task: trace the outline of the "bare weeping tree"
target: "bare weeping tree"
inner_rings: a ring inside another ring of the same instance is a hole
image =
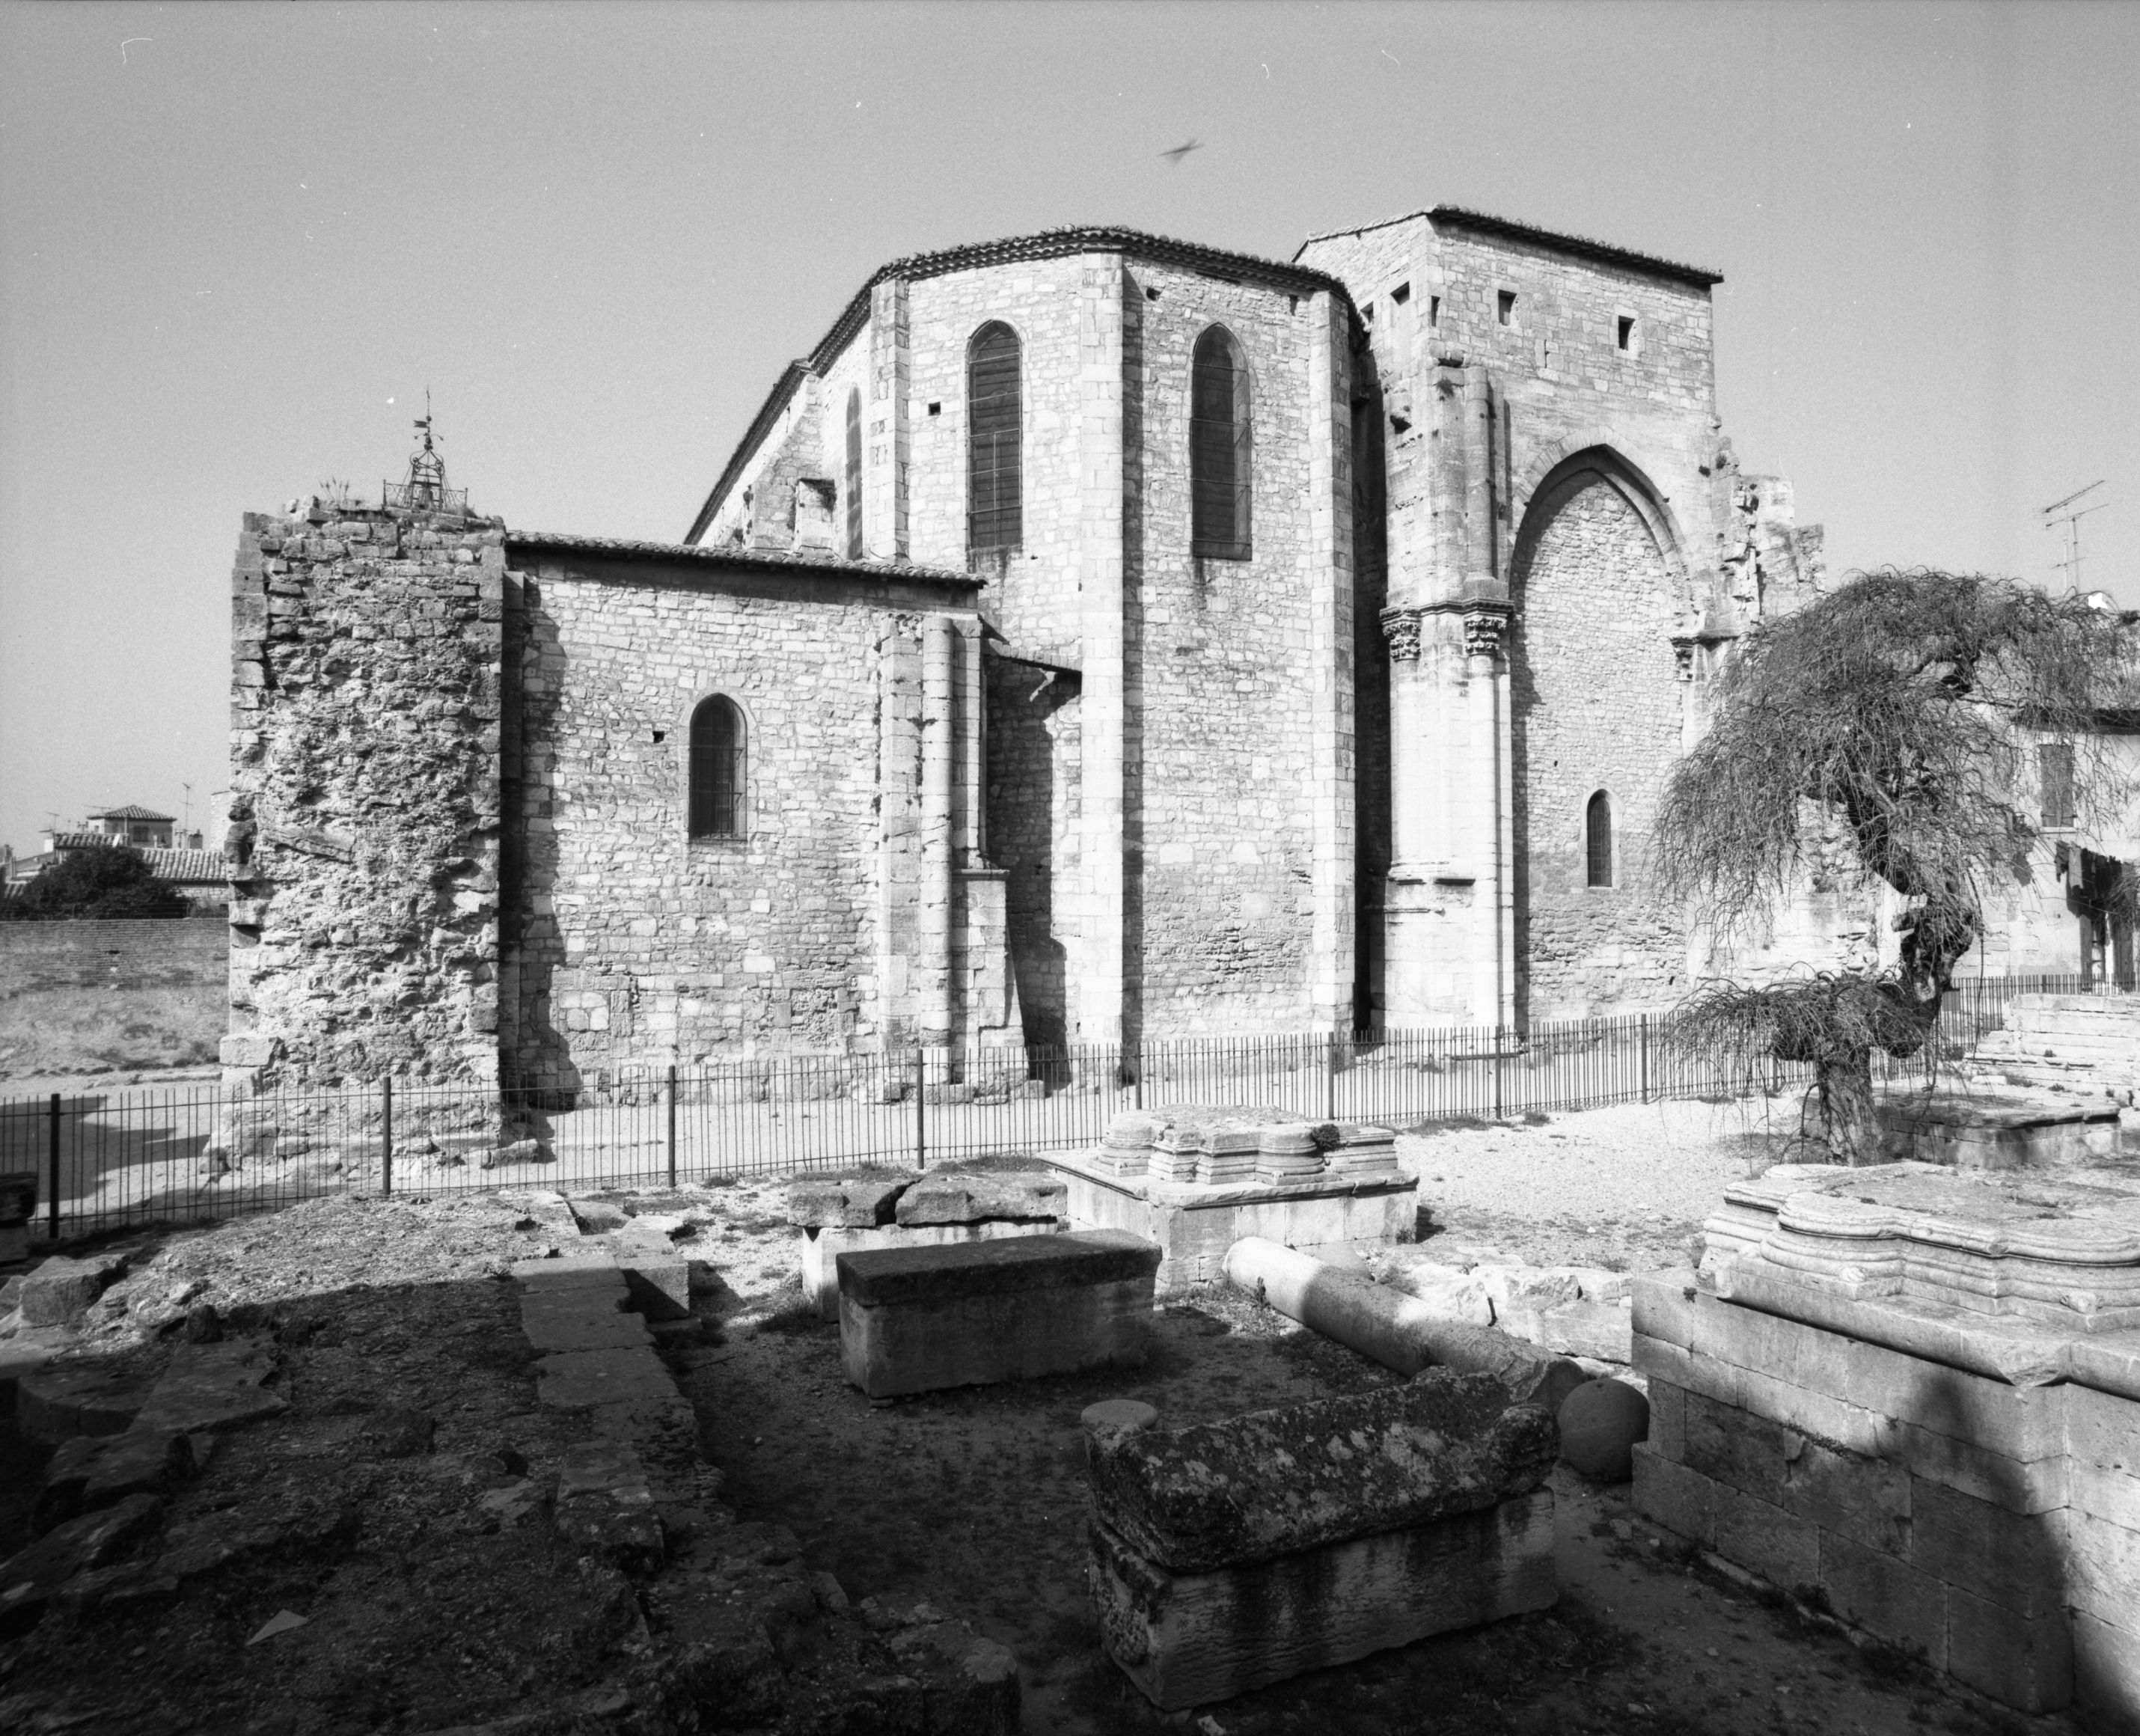
[[[1699,991],[1681,1011],[1685,1038],[1738,1055],[1809,1062],[1832,1161],[1878,1161],[1870,1057],[1914,1056],[1929,1038],[1956,963],[1980,936],[1986,891],[2026,880],[2042,833],[2034,753],[2050,744],[2082,817],[2126,795],[2098,722],[2106,707],[2133,704],[2133,635],[2113,611],[1999,578],[1890,569],[1858,575],[1798,612],[1758,627],[1720,679],[1712,728],[1668,780],[1652,842],[1660,884],[1699,924],[1720,937],[1755,929],[1801,885],[1815,856],[1840,856],[1846,875],[1869,892],[1882,884],[1900,895],[1898,962],[1885,970],[1836,971],[1767,987],[1720,983]]]

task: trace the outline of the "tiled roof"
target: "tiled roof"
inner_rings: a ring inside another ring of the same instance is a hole
[[[180,885],[225,880],[224,859],[219,851],[126,845],[125,841],[92,831],[54,834],[52,851],[17,859],[9,870],[12,878],[29,878],[46,866],[71,852],[103,848],[125,847],[142,856],[157,878]]]
[[[1583,238],[1553,231],[1452,205],[1439,205],[1428,209],[1310,236],[1300,251],[1316,242],[1360,233],[1424,217],[1438,226],[1466,228],[1482,233],[1524,242],[1591,260],[1707,288],[1725,281],[1720,273]]]
[[[703,533],[770,423],[778,415],[805,372],[824,373],[866,321],[874,287],[890,280],[915,281],[962,270],[1097,252],[1117,252],[1229,277],[1252,280],[1303,292],[1330,291],[1351,305],[1343,284],[1314,268],[1175,239],[1120,226],[1068,227],[925,253],[892,261],[871,274],[810,355],[790,365],[747,429],[686,536],[694,539]]]
[[[223,883],[228,877],[224,858],[220,851],[204,849],[169,849],[135,846],[160,879],[181,885],[204,882]]]
[[[130,805],[89,814],[89,819],[111,819],[134,821],[171,822],[175,817],[154,812],[136,805]]]
[[[914,582],[973,591],[981,588],[986,581],[966,572],[899,562],[843,560],[828,552],[743,548],[731,546],[704,546],[567,535],[561,533],[508,531],[507,547],[583,553],[614,558],[673,562],[700,565],[759,567],[787,572]]]

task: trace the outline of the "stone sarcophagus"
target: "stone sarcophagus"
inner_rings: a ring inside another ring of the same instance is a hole
[[[1491,1376],[1433,1369],[1402,1385],[1184,1428],[1092,1425],[1086,1434],[1091,1498],[1089,1589],[1108,1655],[1155,1704],[1168,1710],[1195,1706],[1432,1635],[1551,1606],[1558,1596],[1552,1493],[1544,1486],[1558,1452],[1556,1425],[1543,1408],[1512,1405]]]
[[[1149,1243],[1122,1232],[1102,1230],[964,1241],[841,1253],[835,1258],[843,1370],[849,1381],[874,1399],[964,1385],[988,1384],[1141,1362],[1146,1353],[1159,1251]]]

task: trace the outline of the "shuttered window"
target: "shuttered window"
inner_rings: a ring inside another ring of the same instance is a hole
[[[715,696],[704,700],[694,711],[690,731],[689,835],[692,839],[739,837],[743,835],[744,735],[742,716],[735,705],[725,698]]]
[[[1612,818],[1610,799],[1602,790],[1590,797],[1586,811],[1586,885],[1593,888],[1613,886]]]
[[[1022,539],[1020,342],[1008,326],[992,322],[976,334],[969,350],[968,385],[969,444],[969,551],[1016,548]]]
[[[1190,409],[1191,528],[1192,554],[1212,559],[1246,560],[1251,557],[1252,493],[1252,424],[1249,376],[1242,349],[1230,332],[1215,325],[1202,333],[1193,352]]]
[[[846,454],[845,474],[847,551],[849,560],[861,560],[864,555],[863,523],[861,494],[862,468],[862,442],[861,401],[858,388],[851,390],[846,411]]]

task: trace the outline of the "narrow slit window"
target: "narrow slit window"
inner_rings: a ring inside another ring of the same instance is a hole
[[[861,400],[858,388],[851,390],[846,410],[845,506],[847,558],[860,561],[864,555],[862,502],[861,496],[862,446]]]
[[[969,551],[1015,549],[1022,541],[1022,410],[1019,340],[1008,326],[992,321],[974,336],[969,354]]]
[[[2040,748],[2039,753],[2043,824],[2048,827],[2072,827],[2075,822],[2074,769],[2073,747],[2064,743],[2049,743]]]
[[[1429,299],[1428,324],[1431,326],[1439,327],[1442,298],[1438,295],[1431,295]]]
[[[1497,316],[1499,324],[1504,326],[1513,326],[1517,298],[1516,292],[1503,289],[1497,293]]]
[[[732,701],[717,695],[702,701],[693,713],[690,734],[689,801],[688,830],[691,839],[734,838],[742,836],[744,742],[742,714]]]
[[[1610,797],[1602,790],[1590,797],[1586,811],[1586,885],[1593,888],[1608,888],[1613,885],[1612,818]]]
[[[1192,556],[1244,561],[1251,558],[1253,439],[1249,380],[1244,356],[1236,339],[1222,326],[1213,326],[1199,337],[1192,356],[1190,438]]]
[[[1617,318],[1617,346],[1621,351],[1632,351],[1636,321],[1631,316],[1621,316]]]

